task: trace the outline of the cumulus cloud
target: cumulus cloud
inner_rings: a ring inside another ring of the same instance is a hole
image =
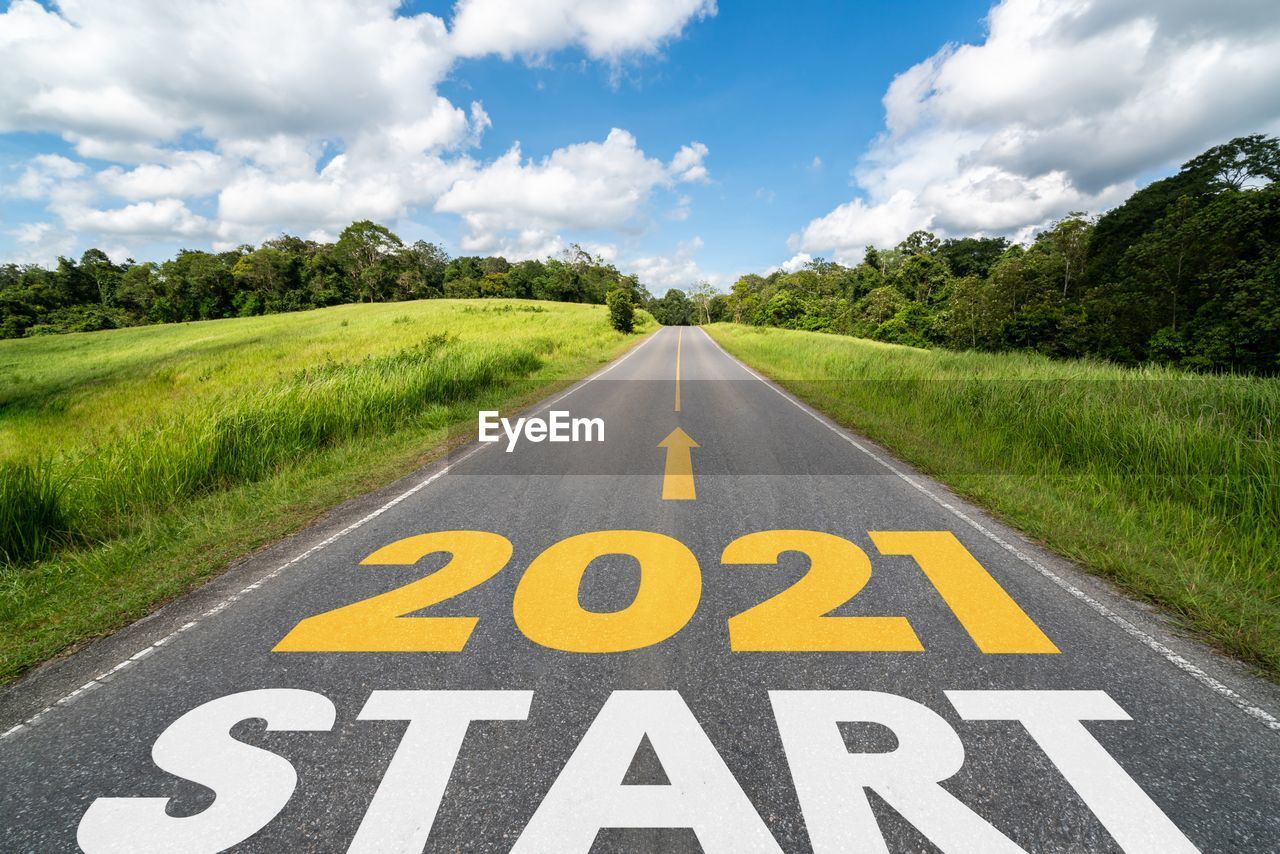
[[[804,268],[814,260],[812,256],[807,253],[797,253],[789,259],[781,264],[766,270],[764,275],[768,276],[776,272],[793,273],[798,271]]]
[[[469,252],[503,251],[516,258],[543,254],[547,246],[563,245],[557,231],[562,229],[638,231],[654,188],[707,179],[702,160],[708,150],[699,143],[682,148],[668,164],[646,155],[630,132],[614,128],[602,142],[586,142],[557,149],[541,161],[525,160],[518,145],[490,164],[458,179],[436,202],[435,210],[460,215],[469,230],[462,247]]]
[[[579,46],[592,58],[616,61],[629,54],[654,53],[665,42],[680,35],[689,22],[716,14],[716,0],[539,0],[535,3],[516,0],[459,0],[455,7],[452,34],[453,48],[462,56],[497,54],[507,58],[519,55],[535,59],[556,50],[573,45]]]
[[[709,173],[704,163],[705,159],[709,152],[707,146],[699,141],[681,148],[671,162],[670,171],[673,177],[683,182],[707,183],[710,179]]]
[[[896,77],[884,97],[886,130],[863,157],[853,175],[863,195],[814,220],[790,240],[793,250],[857,258],[866,244],[892,245],[918,227],[946,234],[988,233],[1020,237],[1071,210],[1109,208],[1126,197],[1145,173],[1174,166],[1205,148],[1237,135],[1280,127],[1280,20],[1269,0],[1227,0],[1214,4],[1177,0],[1155,4],[1133,0],[1004,0],[991,10],[983,44],[950,46]]]
[[[96,237],[209,239],[216,247],[260,240],[282,230],[329,235],[357,217],[394,221],[448,196],[441,210],[457,210],[468,223],[471,244],[500,238],[539,250],[560,244],[557,228],[631,227],[654,186],[707,180],[705,146],[692,142],[665,165],[642,154],[631,135],[561,149],[540,163],[522,163],[518,147],[493,164],[477,164],[470,153],[493,122],[480,102],[456,106],[436,90],[462,56],[489,54],[529,56],[573,45],[614,64],[631,54],[652,53],[692,21],[715,13],[714,0],[514,3],[491,0],[458,0],[451,26],[433,14],[402,15],[399,0],[333,0],[319,13],[307,0],[113,0],[64,0],[51,8],[31,0],[14,0],[0,16],[0,48],[6,71],[0,78],[0,131],[57,133],[72,147],[71,155],[39,155],[4,189],[8,194],[45,202],[64,228]],[[516,175],[525,196],[512,215],[500,216],[472,193],[505,174]],[[539,195],[565,187],[581,196],[559,208]],[[580,168],[584,177],[565,182],[564,174]]]
[[[55,154],[41,154],[30,159],[16,182],[6,188],[9,193],[19,198],[36,200],[48,198],[59,185],[81,176],[89,170],[83,164]]]
[[[129,200],[140,200],[167,197],[203,196],[216,192],[232,174],[231,161],[210,151],[177,151],[165,157],[169,162],[146,163],[127,170],[115,165],[97,173],[96,180],[110,194]]]
[[[18,264],[39,264],[52,267],[59,255],[66,255],[74,251],[74,236],[48,222],[34,222],[19,225],[8,232],[16,240],[16,249],[11,260]]]
[[[417,119],[420,103],[434,101],[434,87],[452,65],[444,21],[429,14],[397,18],[395,0],[360,0],[327,4],[321,15],[305,0],[193,2],[126,0],[105,4],[91,0],[63,0],[53,12],[30,0],[15,0],[0,20],[0,41],[8,66],[0,88],[0,130],[55,130],[75,140],[166,142],[191,129],[211,138],[260,138],[279,133],[302,135],[346,134],[372,124],[404,125]]]
[[[704,271],[697,262],[696,255],[705,245],[700,237],[695,236],[689,240],[679,243],[673,255],[651,255],[633,258],[626,262],[625,268],[634,274],[651,293],[660,296],[673,287],[685,291],[699,281],[708,281],[715,289],[724,290],[739,277],[735,274],[731,275]]]
[[[180,199],[161,199],[157,201],[140,202],[110,210],[71,208],[64,212],[63,219],[72,230],[84,230],[106,235],[144,236],[158,238],[167,238],[172,236],[191,237],[208,237],[214,233],[212,224],[206,219],[192,213]]]

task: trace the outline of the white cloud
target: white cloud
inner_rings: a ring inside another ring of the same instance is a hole
[[[31,158],[17,181],[5,189],[11,194],[19,198],[35,200],[48,198],[59,185],[81,176],[87,172],[87,166],[56,154],[41,154]]]
[[[208,237],[215,232],[210,221],[191,212],[180,199],[161,199],[157,201],[138,202],[121,208],[107,210],[89,209],[70,209],[63,214],[64,223],[74,231],[89,231],[106,235],[144,236],[158,238],[167,238],[175,235],[185,237]]]
[[[540,161],[525,160],[518,145],[490,164],[461,177],[436,201],[435,210],[460,215],[469,230],[462,247],[469,252],[505,251],[513,257],[531,257],[545,253],[546,247],[564,244],[557,232],[564,229],[638,231],[643,227],[649,199],[654,189],[701,178],[707,173],[701,161],[708,151],[699,144],[682,148],[669,165],[646,155],[629,132],[614,128],[603,142],[585,142],[558,149]]]
[[[452,27],[452,41],[455,50],[462,56],[500,55],[508,59],[516,55],[537,59],[550,52],[574,45],[581,47],[593,58],[616,61],[629,54],[648,54],[656,52],[666,41],[679,36],[690,21],[714,15],[717,10],[715,0],[539,0],[532,2],[517,0],[457,0]]]
[[[695,256],[704,246],[703,240],[697,235],[689,240],[679,243],[674,255],[656,255],[633,258],[624,264],[624,268],[633,274],[656,296],[662,296],[670,288],[685,290],[698,281],[707,281],[715,288],[724,291],[738,276],[704,271],[697,262]]]
[[[629,54],[652,53],[696,19],[716,13],[714,1],[513,3],[461,0],[455,8],[455,33],[435,14],[401,15],[399,0],[332,0],[318,10],[308,0],[112,0],[63,0],[51,9],[31,0],[14,0],[0,15],[0,132],[55,132],[71,144],[78,159],[42,154],[6,190],[12,195],[44,200],[65,229],[91,239],[210,239],[217,247],[260,240],[280,231],[331,234],[358,217],[394,222],[448,197],[439,210],[457,210],[468,223],[470,246],[509,244],[531,252],[564,245],[559,229],[631,229],[641,222],[653,187],[708,180],[705,146],[694,142],[679,151],[669,166],[645,156],[628,133],[620,131],[604,142],[565,146],[540,163],[522,163],[518,147],[490,165],[477,164],[469,152],[493,123],[480,101],[456,106],[436,91],[462,54],[530,55],[575,44],[615,65]],[[514,205],[500,211],[474,195],[474,188],[492,189],[503,174],[516,177]],[[90,173],[88,159],[110,162]],[[487,26],[497,16],[503,28]]]
[[[803,268],[813,261],[813,257],[807,253],[797,253],[780,265],[770,268],[765,271],[763,275],[767,276],[776,272],[793,273]]]
[[[95,179],[108,193],[128,200],[140,200],[167,197],[201,196],[214,193],[230,178],[232,162],[211,151],[177,151],[167,158],[169,163],[146,163],[127,170],[114,166],[98,172]]]
[[[794,250],[835,253],[838,258],[855,259],[865,244],[892,245],[918,227],[946,234],[982,233],[1021,235],[1073,209],[1101,210],[1124,200],[1144,173],[1174,166],[1210,146],[1240,134],[1280,128],[1280,18],[1269,0],[1234,0],[1212,4],[1178,0],[1156,4],[1135,0],[1004,0],[990,11],[988,35],[982,44],[950,46],[896,77],[884,97],[886,130],[864,156],[853,174],[864,195],[811,222],[790,241]]]
[[[395,0],[354,0],[326,4],[321,15],[305,0],[194,2],[123,0],[106,4],[90,0],[63,0],[55,13],[30,0],[15,0],[0,20],[0,42],[8,67],[0,87],[0,130],[51,130],[89,140],[161,142],[193,129],[210,138],[259,138],[278,133],[301,135],[350,133],[372,124],[407,124],[418,118],[418,105],[434,99],[434,88],[453,64],[444,22],[429,14],[397,18]]]
[[[669,211],[667,214],[668,219],[681,222],[688,220],[691,215],[692,198],[687,195],[681,195],[677,201],[677,206]]]
[[[670,165],[670,172],[675,179],[682,182],[697,183],[707,183],[710,179],[709,173],[703,162],[709,152],[707,146],[700,142],[694,142],[681,148],[673,158]]]
[[[56,263],[58,256],[70,256],[75,250],[75,236],[46,222],[34,222],[19,225],[8,232],[16,241],[16,249],[9,261],[18,264],[38,264],[50,268]]]

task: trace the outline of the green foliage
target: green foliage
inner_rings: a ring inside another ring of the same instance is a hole
[[[452,259],[437,245],[421,241],[408,246],[384,226],[365,220],[346,227],[335,244],[319,243],[289,235],[224,253],[183,250],[167,262],[114,264],[100,249],[86,250],[79,263],[62,257],[54,270],[9,264],[0,267],[0,338],[107,329],[137,325],[274,314],[360,301],[375,302],[438,298],[527,298],[602,304],[608,291],[621,288],[630,292],[637,303],[644,304],[650,297],[634,278],[621,274],[615,267],[575,246],[557,258],[512,264],[502,257],[464,257]]]
[[[831,332],[913,346],[984,350],[1028,350],[1056,357],[1094,356],[1126,364],[1154,362],[1202,371],[1280,374],[1280,182],[1280,140],[1254,134],[1218,146],[1185,164],[1179,173],[1136,192],[1126,203],[1097,219],[1077,211],[1052,224],[1023,247],[999,238],[973,237],[943,240],[919,230],[891,249],[868,247],[861,263],[851,268],[817,258],[799,271],[743,276],[733,287],[717,317],[746,324]]]
[[[661,324],[669,326],[696,325],[698,322],[697,309],[695,305],[683,291],[676,289],[669,289],[663,297],[652,301],[648,306],[650,314]]]
[[[610,292],[605,296],[610,315],[611,324],[615,330],[627,334],[633,332],[635,325],[635,307],[629,291],[619,289]]]

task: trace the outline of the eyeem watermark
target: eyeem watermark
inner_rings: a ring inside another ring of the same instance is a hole
[[[478,411],[478,437],[481,442],[492,443],[501,441],[504,434],[507,441],[506,452],[511,453],[521,438],[536,443],[544,441],[564,443],[569,442],[604,442],[604,420],[600,418],[575,418],[567,411],[551,411],[546,419],[536,417],[511,419],[500,417],[499,411]]]

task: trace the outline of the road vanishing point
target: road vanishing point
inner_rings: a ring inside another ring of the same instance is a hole
[[[0,694],[0,852],[424,851],[991,852],[1280,851],[1280,736],[1276,687],[1173,630],[1167,621],[1043,549],[751,372],[696,328],[663,328],[600,372],[530,410],[604,419],[602,443],[469,444],[384,490],[349,503],[133,626],[33,672]]]

